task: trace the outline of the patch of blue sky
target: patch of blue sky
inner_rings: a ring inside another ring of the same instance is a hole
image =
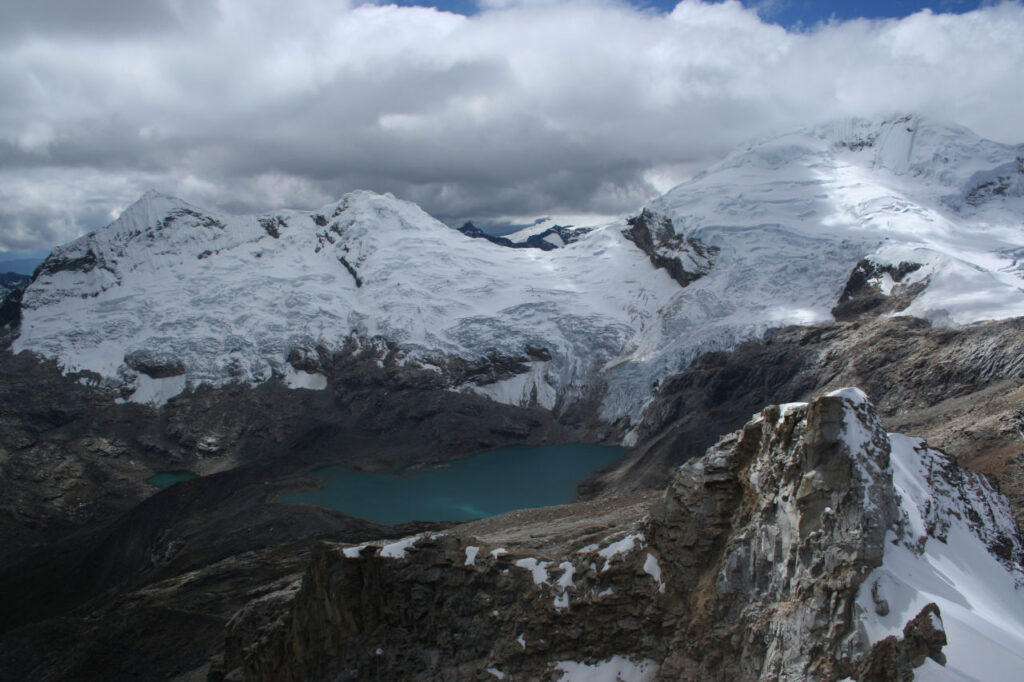
[[[869,0],[857,2],[838,0],[743,0],[742,5],[756,10],[763,20],[790,28],[810,27],[830,20],[842,21],[860,18],[872,19],[901,18],[927,9],[935,13],[953,13],[960,14],[994,3],[990,0],[942,0],[938,2],[924,2],[912,0]],[[441,10],[471,16],[481,11],[488,3],[475,0],[442,0],[436,3],[425,0],[396,0],[392,3],[402,6],[432,6]],[[638,8],[666,12],[671,11],[677,4],[676,0],[631,0],[630,4]]]

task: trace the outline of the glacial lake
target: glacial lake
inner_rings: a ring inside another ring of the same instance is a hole
[[[544,446],[512,446],[489,451],[434,467],[403,469],[390,473],[365,473],[337,466],[316,469],[311,474],[326,481],[326,488],[318,491],[287,494],[277,499],[282,502],[319,504],[355,516],[387,524],[396,524],[414,520],[427,521],[462,521],[497,515],[518,509],[563,504],[572,501],[578,483],[594,472],[624,456],[625,448],[580,444]]]
[[[166,488],[183,481],[197,478],[197,475],[189,471],[179,470],[181,471],[172,471],[159,473],[147,479],[146,482],[160,488]]]

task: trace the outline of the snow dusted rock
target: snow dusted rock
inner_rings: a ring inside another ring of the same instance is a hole
[[[1014,679],[1024,665],[1024,548],[1007,502],[983,476],[961,469],[945,454],[931,448],[919,439],[892,434],[893,487],[897,490],[900,508],[897,524],[888,531],[882,564],[865,578],[857,599],[866,631],[873,643],[899,633],[905,620],[931,603],[941,609],[941,626],[948,640],[943,664],[954,679]],[[882,602],[887,609],[872,608]]]
[[[707,274],[711,269],[714,256],[720,250],[716,247],[707,247],[694,237],[684,241],[675,231],[671,220],[644,210],[640,215],[627,221],[630,228],[623,233],[646,253],[655,267],[665,269],[674,280],[684,287]]]
[[[559,248],[577,241],[594,228],[588,227],[565,226],[557,224],[549,218],[538,219],[533,225],[503,236],[494,236],[486,233],[469,222],[458,228],[460,232],[472,238],[485,240],[500,246],[511,248],[533,248],[548,251]]]
[[[763,680],[910,679],[916,666],[997,680],[1020,667],[1024,651],[1024,585],[1022,540],[1005,502],[984,478],[966,473],[919,441],[886,433],[864,393],[844,388],[811,402],[767,407],[748,424],[678,470],[664,494],[651,504],[597,507],[599,501],[533,512],[534,526],[519,512],[432,535],[352,547],[320,545],[295,598],[255,624],[241,612],[229,629],[225,659],[210,679],[230,673],[245,679],[485,679],[496,672],[514,679],[564,679],[563,674],[633,675],[636,679]],[[402,546],[401,558],[387,548]]]
[[[903,311],[910,305],[915,297],[927,287],[927,279],[913,276],[922,266],[917,262],[879,263],[869,257],[860,261],[851,273],[837,304],[832,312],[837,320],[850,320],[869,313],[875,315]]]
[[[921,667],[929,659],[942,666],[946,665],[946,658],[941,649],[948,643],[941,618],[941,612],[936,604],[928,603],[916,617],[904,626],[902,636],[891,635],[873,646],[869,654],[860,661],[854,676],[862,682],[888,682],[895,679],[914,679],[912,669]]]

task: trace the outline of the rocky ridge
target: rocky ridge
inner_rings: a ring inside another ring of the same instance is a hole
[[[859,391],[849,389],[802,404],[771,406],[698,458],[680,467],[663,495],[622,506],[619,514],[595,515],[593,507],[550,509],[532,525],[518,514],[398,541],[357,545],[320,544],[300,582],[243,608],[230,623],[224,660],[211,671],[210,679],[282,680],[353,679],[574,679],[572,672],[628,671],[639,679],[902,679],[926,659],[943,664],[941,611],[934,603],[907,617],[894,637],[873,639],[865,628],[864,594],[867,589],[880,613],[882,596],[864,580],[885,564],[888,543],[896,542],[923,557],[946,541],[941,522],[918,528],[906,513],[913,506],[893,479],[893,447],[874,410]],[[937,516],[954,525],[967,519],[972,538],[1003,551],[970,559],[998,569],[1018,586],[1011,597],[1024,604],[1021,538],[1006,505],[983,478],[964,474],[941,453],[919,445],[917,453],[931,470],[946,503]],[[538,524],[546,530],[536,539],[528,530]]]
[[[800,401],[845,385],[860,385],[873,400],[888,430],[917,434],[955,457],[962,466],[994,476],[1010,499],[1019,521],[1024,524],[1024,445],[1017,415],[1024,407],[1024,324],[1019,318],[952,329],[935,328],[922,320],[904,317],[864,317],[857,320],[775,330],[762,341],[745,343],[730,353],[711,353],[701,357],[685,370],[662,381],[637,430],[637,444],[623,466],[595,481],[591,495],[601,489],[634,490],[656,486],[678,465],[701,454],[720,434],[739,427],[762,404]]]
[[[547,225],[550,221],[541,219],[535,226],[504,236],[497,236],[486,233],[471,222],[467,222],[458,228],[459,232],[474,239],[483,239],[497,245],[509,248],[531,248],[549,251],[575,242],[594,229],[590,227],[561,226],[557,224]]]

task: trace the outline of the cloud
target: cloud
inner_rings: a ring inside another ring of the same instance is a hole
[[[202,205],[240,211],[317,206],[355,188],[394,192],[449,222],[559,213],[624,213],[636,210],[665,186],[663,181],[712,162],[747,137],[846,116],[914,111],[968,125],[981,135],[1008,142],[1024,141],[1024,6],[1010,2],[957,16],[923,12],[898,20],[833,22],[790,33],[736,2],[709,4],[686,0],[666,15],[609,2],[496,1],[472,18],[426,8],[362,5],[330,0],[108,3],[100,14],[81,16],[75,0],[49,0],[43,4],[7,3],[0,18],[0,249],[48,247],[100,226],[151,186]]]

